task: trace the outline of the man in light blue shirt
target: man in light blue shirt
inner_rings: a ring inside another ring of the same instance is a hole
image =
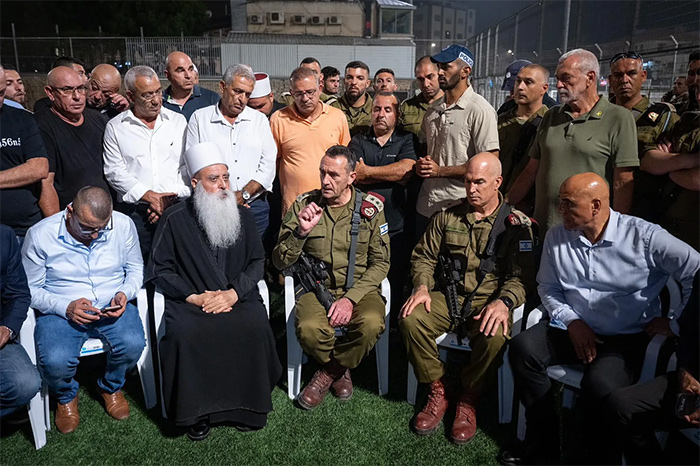
[[[39,222],[28,231],[23,245],[22,256],[32,298],[31,305],[38,313],[35,335],[38,353],[38,367],[42,378],[58,401],[55,422],[60,433],[71,433],[79,424],[78,399],[78,384],[74,379],[81,347],[89,337],[99,338],[109,345],[105,374],[96,381],[108,413],[116,419],[126,419],[129,415],[129,406],[121,391],[125,381],[126,371],[135,365],[145,345],[144,332],[136,307],[128,302],[136,297],[143,280],[143,264],[136,228],[128,217],[118,212],[113,212],[111,198],[104,189],[96,187],[83,187],[66,209]]]
[[[559,190],[559,210],[565,223],[550,230],[546,235],[538,277],[538,292],[550,318],[520,334],[511,341],[510,358],[517,387],[526,410],[527,434],[523,452],[504,452],[500,458],[504,464],[518,464],[551,460],[558,445],[557,421],[546,367],[559,364],[585,364],[584,377],[581,383],[588,422],[602,419],[603,402],[612,391],[637,382],[649,338],[658,332],[670,334],[673,327],[662,315],[659,294],[671,275],[683,288],[681,309],[689,299],[694,276],[700,267],[700,254],[659,226],[635,217],[620,214],[610,208],[609,188],[604,179],[592,172],[568,177]],[[584,432],[605,436],[602,424],[585,423]],[[587,444],[601,446],[588,440]]]

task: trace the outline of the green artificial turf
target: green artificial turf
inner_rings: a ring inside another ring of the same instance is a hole
[[[438,465],[496,464],[496,455],[510,434],[510,427],[498,425],[496,388],[490,390],[481,401],[478,413],[479,431],[470,445],[459,447],[449,443],[443,426],[431,437],[420,437],[410,432],[409,423],[415,409],[405,401],[407,367],[405,353],[397,331],[390,333],[390,393],[385,397],[378,397],[374,354],[370,355],[353,374],[356,392],[350,401],[342,402],[329,395],[322,405],[310,413],[296,407],[286,394],[286,370],[281,382],[272,394],[274,411],[270,414],[267,427],[260,431],[243,433],[229,426],[216,427],[205,441],[193,442],[162,419],[158,407],[150,411],[145,410],[138,376],[134,373],[128,377],[125,393],[131,404],[131,417],[125,421],[112,420],[105,412],[95,388],[95,375],[104,363],[99,355],[81,361],[78,378],[81,385],[79,403],[81,422],[76,432],[68,435],[59,434],[52,423],[45,448],[35,452],[30,423],[17,427],[4,427],[0,440],[2,465],[163,464],[204,464],[365,465],[387,464]],[[284,314],[281,293],[271,290],[272,310],[271,322],[277,340],[281,361],[285,362]],[[309,380],[314,369],[313,363],[304,365],[303,383]]]

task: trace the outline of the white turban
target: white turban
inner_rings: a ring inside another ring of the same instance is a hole
[[[185,160],[190,177],[192,178],[202,169],[209,166],[217,164],[222,164],[228,167],[225,158],[216,143],[211,142],[203,142],[193,146],[186,151],[185,156]]]

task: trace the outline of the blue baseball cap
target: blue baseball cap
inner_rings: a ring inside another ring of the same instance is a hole
[[[520,70],[525,67],[533,63],[527,60],[516,60],[508,65],[504,79],[501,89],[509,92],[513,90],[517,76]]]
[[[439,53],[431,57],[431,61],[437,63],[449,63],[457,59],[460,59],[466,63],[469,67],[473,68],[474,62],[473,55],[470,50],[463,46],[457,44],[453,44],[443,49],[440,53]]]

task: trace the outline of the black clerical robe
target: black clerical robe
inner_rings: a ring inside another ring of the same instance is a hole
[[[274,339],[257,285],[264,273],[264,252],[254,219],[247,209],[239,207],[242,225],[240,237],[234,245],[226,249],[212,248],[196,219],[192,199],[169,208],[160,219],[154,240],[146,279],[157,287],[165,297],[165,334],[159,345],[163,381],[164,401],[168,415],[178,425],[191,425],[201,420],[260,428],[266,424],[267,414],[272,410],[271,391],[281,375],[281,367],[276,351]],[[236,290],[239,300],[228,313],[208,314],[186,301],[188,295],[232,288]]]

